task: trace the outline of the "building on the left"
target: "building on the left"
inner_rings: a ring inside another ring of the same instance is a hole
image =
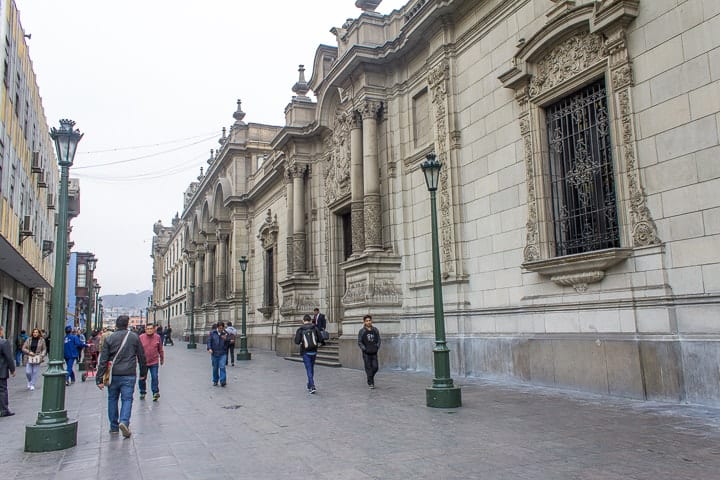
[[[30,35],[23,31],[15,1],[0,1],[0,40],[5,48],[0,48],[0,67],[3,71],[0,86],[0,296],[2,300],[0,323],[5,329],[5,338],[13,338],[23,329],[48,328],[52,286],[55,267],[55,248],[59,175],[54,149],[27,43]],[[79,184],[75,180],[70,188],[69,219],[79,215]]]

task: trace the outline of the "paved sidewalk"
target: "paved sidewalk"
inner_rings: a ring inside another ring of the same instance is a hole
[[[107,434],[106,394],[90,383],[78,383],[68,388],[66,405],[70,416],[79,419],[78,447],[44,454],[24,454],[24,425],[35,421],[43,390],[25,391],[24,369],[10,382],[10,405],[17,415],[0,419],[0,479],[15,479],[312,479],[354,480],[377,479],[552,479],[626,480],[631,479],[720,479],[720,410],[615,399],[479,380],[455,379],[462,387],[463,407],[452,411],[425,407],[425,388],[431,384],[431,375],[380,370],[376,390],[367,390],[362,371],[316,367],[318,394],[306,394],[303,365],[278,358],[273,352],[253,351],[253,359],[229,368],[229,385],[225,388],[211,386],[209,357],[202,346],[196,351],[188,351],[182,342],[167,348],[167,363],[160,372],[160,402],[140,401],[136,390],[129,440]]]

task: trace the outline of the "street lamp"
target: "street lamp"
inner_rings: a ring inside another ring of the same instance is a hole
[[[97,260],[94,256],[87,259],[87,267],[90,272],[90,285],[88,289],[88,302],[89,306],[86,321],[86,339],[89,340],[92,335],[92,327],[93,311],[97,308],[95,307],[94,288],[94,273],[97,264]]]
[[[195,340],[194,325],[194,302],[195,284],[191,283],[189,286],[189,291],[190,295],[189,302],[190,328],[190,337],[189,342],[187,345],[187,349],[196,349],[197,345]]]
[[[96,303],[95,302],[96,307],[95,316],[95,329],[98,330],[102,327],[99,321],[100,317],[100,309],[98,308],[98,304],[102,305],[101,304],[102,300],[99,296],[99,293],[101,288],[100,284],[95,281],[93,287],[95,295]]]
[[[431,207],[432,256],[433,274],[433,294],[435,329],[435,345],[433,349],[434,375],[432,386],[426,389],[426,403],[428,407],[445,408],[455,408],[461,406],[461,389],[453,385],[453,381],[450,375],[449,351],[446,341],[440,266],[436,203],[436,193],[438,186],[442,164],[436,158],[435,153],[429,153],[421,166],[430,195]]]
[[[93,256],[87,257],[86,262],[87,269],[90,273],[90,280],[89,285],[87,288],[88,292],[87,299],[87,310],[85,316],[85,336],[86,342],[89,342],[92,337],[92,326],[93,312],[95,309],[94,286],[94,273],[97,263],[97,259]],[[87,361],[80,362],[78,358],[78,371],[86,371]],[[84,355],[89,355],[86,351]]]
[[[247,256],[241,256],[239,262],[242,273],[242,296],[241,319],[240,349],[236,356],[238,361],[251,359],[251,354],[247,349],[246,322],[246,273],[248,262]]]
[[[98,331],[105,327],[104,326],[103,315],[104,317],[103,301],[103,297],[99,297],[99,288],[98,291],[98,310],[96,313],[97,327]]]
[[[69,168],[73,163],[77,146],[83,134],[73,128],[75,124],[72,120],[61,119],[59,129],[52,128],[50,134],[55,144],[59,164],[61,172],[58,204],[58,219],[56,235],[56,250],[54,281],[52,291],[51,318],[51,344],[48,368],[43,374],[44,378],[42,405],[35,424],[26,426],[25,452],[42,452],[63,450],[77,445],[77,420],[69,420],[65,406],[65,379],[66,373],[63,367],[63,335],[65,323],[66,303],[66,282],[68,247],[68,196]]]
[[[150,319],[149,314],[151,303],[151,296],[149,296],[147,297],[146,316],[146,320],[149,324]]]
[[[168,295],[166,298],[167,305],[166,308],[166,318],[167,326],[171,325],[170,324],[170,303],[171,297]]]

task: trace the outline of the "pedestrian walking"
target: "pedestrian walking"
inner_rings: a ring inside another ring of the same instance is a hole
[[[67,369],[66,380],[66,386],[68,386],[75,383],[75,376],[73,367],[79,356],[80,349],[86,346],[73,331],[71,326],[65,326],[64,349],[64,357]]]
[[[128,315],[120,315],[116,321],[116,330],[106,340],[100,355],[98,368],[96,376],[96,384],[101,391],[105,386],[105,374],[109,369],[108,388],[108,414],[110,426],[110,434],[116,434],[121,432],[126,439],[131,436],[130,425],[134,389],[137,376],[136,372],[139,365],[140,372],[144,372],[146,367],[146,361],[143,348],[137,335],[128,330],[129,319]],[[118,410],[118,401],[120,401],[120,407]]]
[[[14,412],[9,410],[9,402],[7,380],[9,376],[15,376],[16,363],[12,351],[11,344],[8,340],[4,338],[4,328],[0,324],[0,417],[5,417],[14,415]]]
[[[163,344],[164,346],[169,344],[170,346],[174,346],[174,342],[172,338],[172,328],[169,324],[165,329],[164,334],[164,340]]]
[[[19,334],[15,337],[15,360],[16,366],[22,366],[22,348],[24,344],[28,337],[26,330],[21,330]]]
[[[225,326],[223,322],[218,322],[208,337],[207,344],[207,351],[211,354],[212,370],[212,378],[213,386],[217,386],[219,382],[222,387],[225,387],[227,382],[226,367],[226,363],[228,344],[228,337],[225,331]]]
[[[155,334],[155,328],[154,324],[148,324],[145,329],[145,332],[138,337],[142,345],[146,361],[146,369],[141,375],[138,384],[140,395],[140,400],[144,400],[147,392],[146,383],[146,378],[149,372],[151,379],[151,389],[153,396],[153,401],[157,401],[160,397],[159,388],[159,367],[164,365],[164,354],[163,343],[159,335]]]
[[[316,394],[316,386],[314,380],[314,368],[317,354],[317,350],[320,343],[321,336],[317,326],[313,324],[311,316],[306,314],[303,319],[303,325],[296,330],[294,341],[295,344],[300,345],[300,352],[302,356],[306,371],[307,379],[307,389],[310,394]]]
[[[233,327],[232,323],[228,322],[225,329],[227,333],[228,337],[228,354],[226,358],[225,364],[227,367],[229,359],[231,366],[235,366],[235,350],[237,331],[235,327]]]
[[[46,348],[44,340],[39,329],[36,328],[31,331],[31,336],[27,339],[22,348],[22,351],[25,357],[27,385],[28,390],[35,390],[37,380],[41,364],[43,361],[46,354]]]
[[[315,324],[320,332],[321,345],[325,345],[325,340],[329,340],[329,334],[326,329],[327,327],[327,320],[325,315],[320,312],[319,308],[315,308],[314,311],[313,322],[311,323]]]
[[[377,355],[381,344],[381,338],[378,329],[372,325],[372,316],[368,314],[363,317],[363,325],[358,334],[358,345],[362,351],[365,371],[367,378],[367,383],[370,389],[375,389],[374,379],[379,367]]]

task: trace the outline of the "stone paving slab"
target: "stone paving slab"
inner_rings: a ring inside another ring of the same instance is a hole
[[[209,355],[202,349],[191,351],[181,343],[166,348],[167,362],[160,372],[160,402],[140,401],[136,390],[129,439],[109,435],[105,394],[88,381],[67,388],[66,406],[70,417],[79,419],[78,446],[64,451],[45,453],[23,453],[25,424],[34,423],[41,404],[42,390],[26,391],[23,371],[9,380],[12,417],[0,418],[0,478],[5,480],[25,478],[42,479],[311,479],[356,480],[379,479],[581,479],[595,480],[720,479],[720,409],[633,401],[478,379],[454,379],[462,387],[463,407],[456,409],[432,409],[425,406],[425,388],[431,384],[431,374],[381,370],[376,379],[377,389],[368,391],[362,371],[340,368],[317,367],[317,395],[306,394],[303,365],[285,360],[268,351],[253,351],[252,360],[229,368],[228,387],[211,387]]]

